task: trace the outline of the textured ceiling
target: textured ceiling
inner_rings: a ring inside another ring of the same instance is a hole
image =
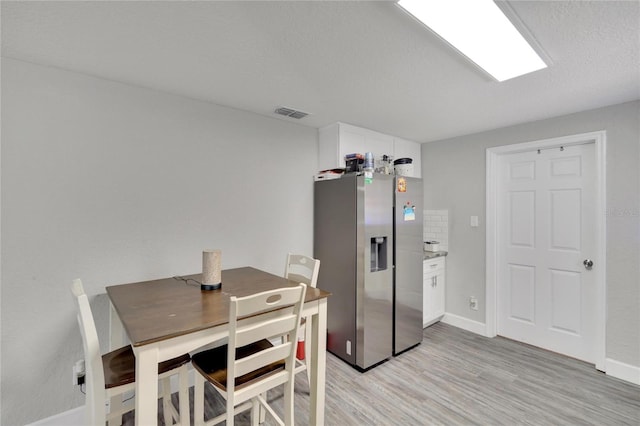
[[[552,61],[549,68],[498,84],[405,13],[392,1],[190,2],[186,1],[92,2],[2,2],[2,56],[52,66],[181,95],[315,127],[341,121],[422,142],[431,141],[571,113],[640,98],[640,3],[636,1],[513,1],[509,4]],[[312,113],[301,121],[272,114],[276,106],[286,106]]]

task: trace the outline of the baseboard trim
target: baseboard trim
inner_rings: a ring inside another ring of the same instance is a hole
[[[463,329],[470,332],[484,336],[487,336],[486,327],[485,323],[483,323],[473,320],[457,315],[449,313],[445,313],[441,321],[444,323]]]
[[[640,385],[640,367],[631,365],[618,361],[608,358],[605,359],[606,373],[607,375],[616,378],[629,382],[633,384]]]

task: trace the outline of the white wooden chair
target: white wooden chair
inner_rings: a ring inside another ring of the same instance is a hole
[[[306,285],[302,283],[298,286],[271,290],[244,297],[230,297],[230,304],[228,345],[222,346],[192,355],[192,365],[199,374],[195,374],[194,399],[194,425],[214,425],[226,420],[226,426],[234,425],[234,415],[251,408],[252,425],[257,425],[259,420],[259,409],[262,405],[280,425],[293,425],[294,411],[294,386],[296,338],[306,291]],[[226,412],[205,422],[204,413],[204,381],[211,383],[216,391],[226,399]],[[266,401],[266,391],[285,383],[284,399],[285,422],[280,419]],[[268,340],[280,338],[288,335],[288,342],[275,346]]]
[[[101,356],[98,337],[88,298],[84,291],[81,280],[77,279],[72,282],[72,292],[76,299],[78,307],[78,320],[83,340],[84,354],[85,358],[86,414],[85,425],[103,425],[109,420],[109,425],[122,424],[122,415],[134,408],[132,399],[123,404],[119,402],[124,392],[135,391],[135,357],[131,346],[122,347]],[[187,354],[158,364],[158,372],[162,385],[158,395],[163,398],[164,421],[166,425],[172,425],[174,420],[177,424],[185,426],[190,425],[188,382],[188,364],[191,357]],[[179,374],[179,412],[171,401],[170,375]],[[118,397],[118,403],[111,405],[111,411],[107,416],[105,408],[105,401],[113,397]]]
[[[303,255],[289,253],[287,256],[287,262],[285,270],[285,278],[298,282],[307,284],[310,287],[316,288],[320,264],[320,260],[314,259],[310,257]],[[310,384],[310,371],[308,367],[311,353],[305,350],[305,356],[304,360],[296,359],[297,366],[296,369],[296,374],[306,370],[308,381]],[[303,329],[305,345],[311,341],[311,328],[306,326],[306,320],[304,317],[301,322],[301,326]]]

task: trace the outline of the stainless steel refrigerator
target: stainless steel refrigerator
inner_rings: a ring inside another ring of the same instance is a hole
[[[420,179],[374,174],[372,180],[353,174],[336,179],[316,182],[314,194],[314,257],[322,261],[317,286],[333,293],[328,303],[327,346],[329,351],[356,367],[366,369],[422,342],[422,270],[423,252],[422,183]]]

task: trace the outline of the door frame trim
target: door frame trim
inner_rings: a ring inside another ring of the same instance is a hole
[[[489,337],[495,337],[497,333],[497,273],[498,269],[497,242],[498,225],[497,220],[497,196],[499,169],[501,156],[511,154],[535,150],[591,143],[595,143],[595,162],[596,184],[595,205],[596,213],[595,217],[596,227],[594,260],[599,267],[595,269],[596,295],[595,368],[601,371],[606,371],[605,357],[606,353],[606,342],[605,338],[606,326],[606,130],[598,131],[489,148],[486,151],[486,303],[485,334]]]

